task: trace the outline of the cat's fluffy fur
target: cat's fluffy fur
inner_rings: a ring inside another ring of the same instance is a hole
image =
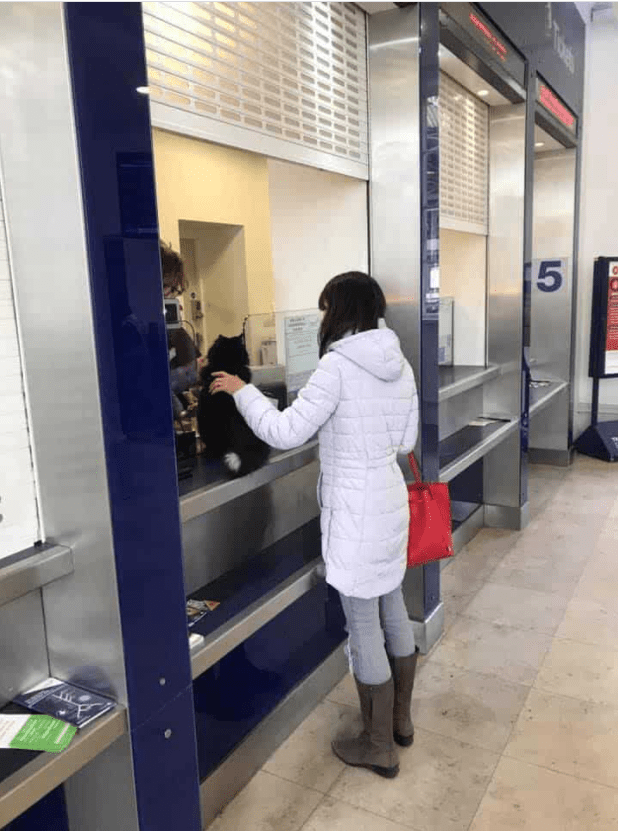
[[[210,394],[209,389],[213,379],[213,372],[222,371],[238,376],[248,384],[251,380],[251,372],[249,368],[249,357],[244,344],[242,336],[229,338],[220,335],[211,347],[207,355],[207,363],[201,371],[202,390],[199,397],[198,408],[198,424],[200,436],[205,445],[205,455],[211,459],[222,460],[229,472],[236,477],[245,475],[261,467],[267,460],[270,450],[269,446],[255,436],[238,410],[231,395],[224,392]]]

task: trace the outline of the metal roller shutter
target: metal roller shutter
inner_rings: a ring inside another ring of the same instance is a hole
[[[308,164],[364,179],[368,178],[368,108],[365,14],[352,4],[317,2],[272,3],[230,2],[147,3],[143,4],[147,67],[154,125],[293,162]]]

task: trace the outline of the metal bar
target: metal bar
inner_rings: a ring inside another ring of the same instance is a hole
[[[256,471],[241,478],[225,481],[213,486],[202,489],[181,498],[180,503],[182,523],[187,522],[197,517],[207,513],[262,486],[282,477],[314,461],[318,458],[317,450],[318,442],[314,440],[302,446],[278,456]]]
[[[591,426],[596,426],[598,422],[599,400],[599,388],[600,380],[598,376],[593,377],[592,399],[591,412]]]
[[[314,587],[321,578],[318,573],[318,565],[320,558],[316,558],[267,595],[254,603],[230,621],[223,632],[217,630],[207,639],[205,645],[191,655],[192,669],[192,676],[194,680],[202,674],[240,644]]]
[[[498,429],[488,437],[473,447],[460,457],[445,467],[440,471],[439,478],[440,482],[449,482],[472,464],[485,455],[517,429],[519,424],[519,419],[513,419],[502,427]]]
[[[40,588],[53,581],[72,573],[74,568],[73,555],[71,549],[63,546],[51,545],[40,548],[32,548],[25,551],[0,563],[0,606],[4,605],[35,590]]]
[[[287,160],[345,175],[364,181],[368,180],[368,166],[366,162],[356,161],[297,143],[290,139],[264,134],[242,126],[220,121],[213,117],[196,113],[187,108],[152,100],[150,104],[152,126],[166,130],[228,146],[232,146],[269,157]]]
[[[127,717],[125,709],[119,707],[110,714],[102,717],[90,725],[77,733],[70,746],[60,754],[42,753],[15,773],[0,783],[0,824],[2,828],[68,779],[111,745],[114,741],[127,732]]]
[[[529,412],[530,417],[538,413],[550,404],[555,397],[557,395],[565,389],[569,387],[569,382],[564,381],[562,382],[555,382],[549,390],[541,395],[530,405]]]
[[[486,382],[496,377],[500,374],[500,366],[494,365],[486,368],[460,367],[453,367],[453,371],[461,370],[461,377],[439,388],[439,402],[442,402],[454,396],[462,393],[481,385]],[[470,370],[464,374],[463,370]]]

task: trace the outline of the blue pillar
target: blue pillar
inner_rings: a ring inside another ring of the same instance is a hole
[[[180,518],[158,242],[158,233],[148,99],[136,89],[148,85],[140,3],[70,3],[65,5],[67,41],[72,78],[78,152],[80,160],[106,460],[128,691],[128,703],[135,786],[140,828],[150,831],[197,831],[200,827],[199,792],[191,672],[185,609]]]

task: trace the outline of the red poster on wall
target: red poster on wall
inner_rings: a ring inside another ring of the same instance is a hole
[[[618,372],[618,261],[610,261],[609,266],[608,295],[606,333],[605,358],[605,374]]]

